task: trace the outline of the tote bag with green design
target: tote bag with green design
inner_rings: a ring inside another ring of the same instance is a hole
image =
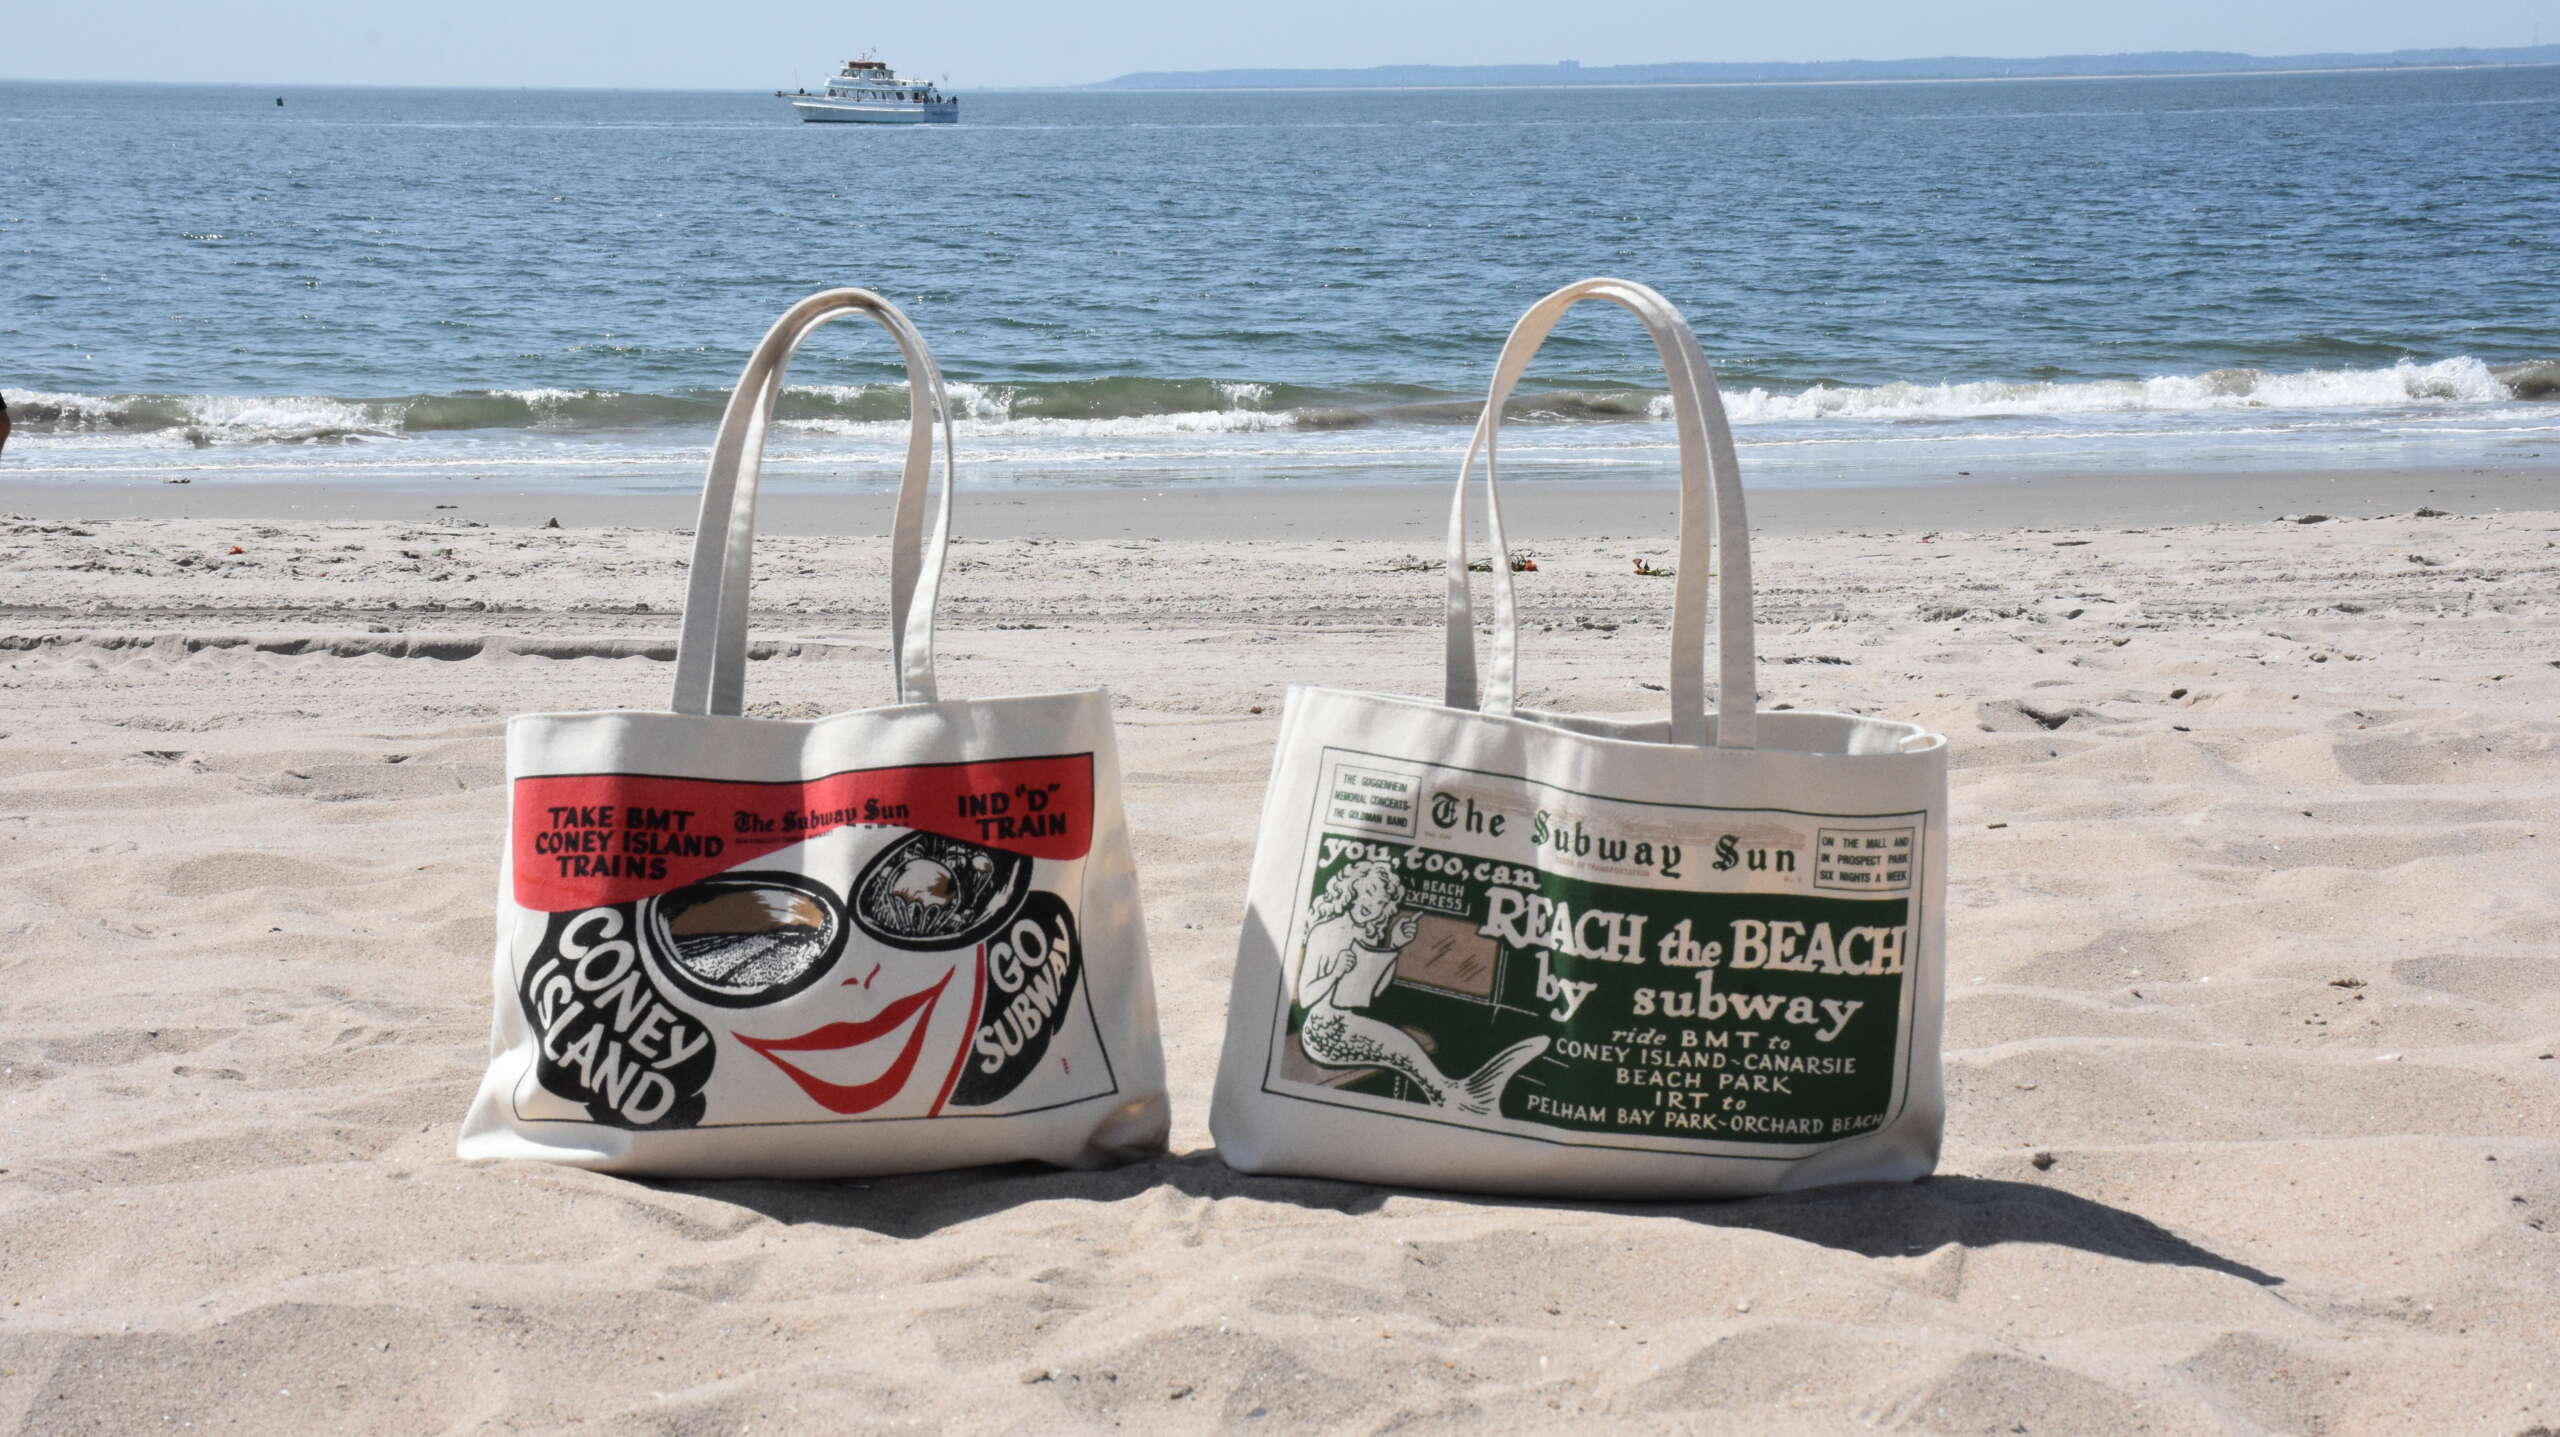
[[[1947,741],[1915,724],[1839,713],[1757,710],[1748,539],[1734,450],[1712,372],[1685,320],[1654,290],[1598,278],[1561,289],[1527,311],[1504,347],[1453,505],[1447,560],[1446,686],[1441,702],[1314,687],[1291,690],[1260,831],[1211,1122],[1221,1155],[1237,1169],[1454,1189],[1607,1198],[1742,1196],[1836,1182],[1913,1179],[1932,1171],[1940,1142]],[[1518,617],[1494,479],[1502,406],[1553,324],[1575,303],[1596,297],[1631,309],[1651,331],[1669,379],[1680,454],[1681,508],[1667,717],[1627,719],[1536,712],[1516,704]],[[1480,684],[1466,555],[1469,473],[1485,453],[1493,596],[1491,663]],[[1715,591],[1718,703],[1706,707],[1710,585]]]

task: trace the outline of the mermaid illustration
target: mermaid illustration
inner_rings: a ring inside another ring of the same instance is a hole
[[[1441,1072],[1412,1035],[1365,1012],[1395,973],[1399,955],[1419,934],[1420,915],[1399,912],[1404,895],[1401,878],[1388,860],[1373,858],[1352,861],[1334,874],[1311,910],[1294,994],[1306,1013],[1299,1041],[1309,1060],[1333,1068],[1375,1066],[1392,1070],[1414,1085],[1432,1107],[1474,1115],[1498,1115],[1503,1091],[1513,1076],[1550,1046],[1547,1036],[1530,1037],[1505,1048],[1465,1079],[1454,1079]]]

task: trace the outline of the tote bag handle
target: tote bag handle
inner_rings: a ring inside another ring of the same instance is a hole
[[[1737,460],[1713,371],[1687,322],[1667,300],[1647,286],[1615,278],[1595,278],[1564,287],[1536,303],[1518,321],[1500,353],[1488,396],[1457,480],[1447,547],[1445,702],[1449,707],[1508,715],[1516,709],[1517,601],[1497,491],[1497,449],[1503,406],[1548,334],[1566,311],[1585,299],[1608,299],[1634,312],[1652,334],[1669,383],[1680,459],[1680,526],[1673,601],[1670,740],[1699,747],[1707,743],[1704,668],[1710,554],[1718,572],[1718,695],[1715,746],[1748,749],[1756,744],[1757,699],[1748,534]],[[1493,582],[1493,654],[1488,682],[1479,694],[1467,553],[1470,474],[1479,449],[1484,453]]]
[[[903,354],[911,394],[908,449],[892,527],[890,646],[900,704],[935,700],[932,626],[948,543],[953,491],[953,432],[943,384],[930,350],[906,316],[886,299],[863,289],[841,288],[821,292],[797,303],[777,320],[754,351],[727,406],[711,456],[695,541],[671,707],[675,713],[737,716],[741,709],[748,628],[750,577],[760,469],[767,430],[793,354],[809,333],[825,323],[854,312],[866,313],[892,335]],[[943,429],[943,472],[930,540],[923,532],[936,420]]]

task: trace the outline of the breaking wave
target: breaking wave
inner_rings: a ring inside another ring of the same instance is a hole
[[[1901,424],[2114,413],[2178,414],[2265,410],[2388,410],[2560,400],[2560,359],[2493,368],[2473,357],[2377,368],[2284,372],[2239,368],[2135,380],[1788,386],[1728,381],[1727,405],[1738,426],[1808,422]],[[82,437],[154,447],[360,443],[447,432],[501,431],[568,436],[690,429],[706,432],[718,422],[728,393],[708,387],[661,393],[540,388],[389,397],[16,393],[11,409],[21,434]],[[1032,438],[1117,438],[1471,424],[1481,401],[1432,386],[1390,384],[1329,388],[1241,380],[1116,377],[1101,379],[949,383],[956,421],[969,429]],[[779,429],[815,436],[886,431],[905,421],[908,399],[904,383],[790,386],[776,408]],[[1660,391],[1632,388],[1555,389],[1517,396],[1507,411],[1527,423],[1599,423],[1667,418],[1669,401]]]
[[[107,437],[185,445],[357,442],[464,431],[511,431],[568,436],[716,427],[728,399],[726,389],[689,389],[663,393],[543,388],[392,397],[17,393],[11,396],[14,421],[25,434]],[[1108,435],[1328,427],[1329,391],[1243,381],[1113,378],[1012,384],[952,382],[947,385],[956,420],[965,425]],[[903,424],[908,412],[908,390],[903,382],[860,385],[793,385],[777,403],[776,425],[783,430],[824,433]]]
[[[2063,414],[2212,412],[2272,409],[2396,409],[2436,403],[2495,403],[2528,398],[2560,398],[2560,361],[2492,368],[2476,358],[2460,357],[2422,364],[2405,361],[2389,368],[2284,372],[2237,368],[2140,380],[2065,382],[1983,382],[1931,385],[1896,383],[1866,389],[1817,385],[1793,394],[1775,394],[1761,387],[1726,394],[1728,408],[1736,424],[1812,420],[1939,420]],[[1658,417],[1668,417],[1667,398],[1652,408]]]

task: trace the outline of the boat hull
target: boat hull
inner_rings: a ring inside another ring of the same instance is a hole
[[[875,103],[796,99],[791,103],[806,123],[912,124],[956,123],[959,117],[958,105],[953,102],[914,103]]]

